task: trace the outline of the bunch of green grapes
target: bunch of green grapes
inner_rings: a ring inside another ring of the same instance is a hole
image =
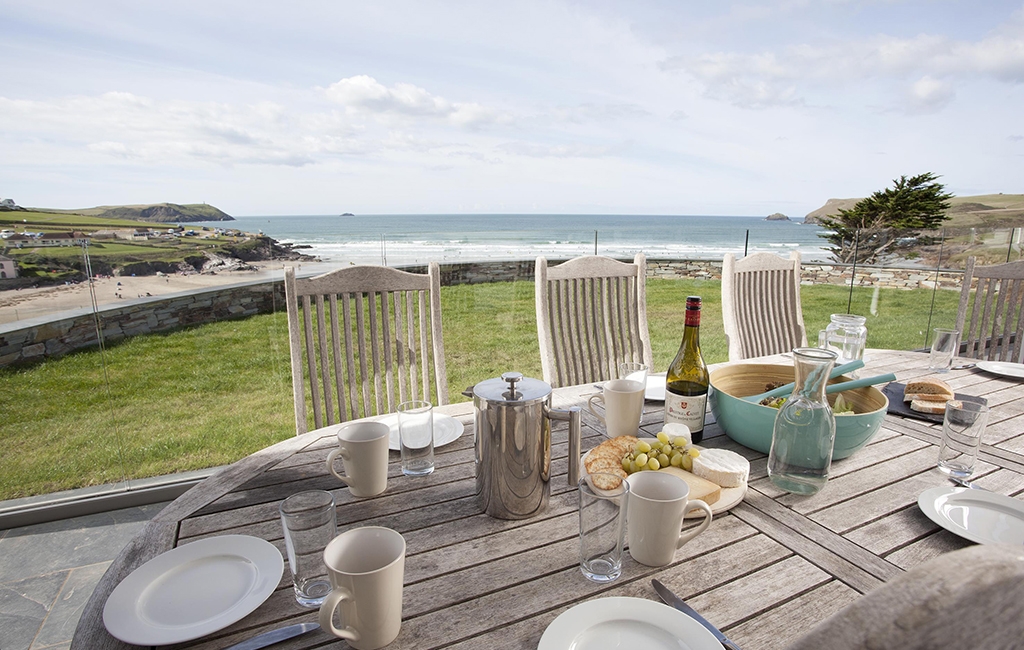
[[[693,458],[699,457],[699,450],[691,446],[689,439],[683,436],[678,436],[673,439],[663,431],[657,434],[657,439],[651,441],[641,440],[637,443],[632,451],[623,458],[622,463],[623,470],[630,474],[645,470],[658,470],[664,467],[671,466],[691,471]]]

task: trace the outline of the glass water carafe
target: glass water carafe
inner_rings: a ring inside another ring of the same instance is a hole
[[[778,488],[795,494],[812,495],[821,490],[828,478],[835,437],[835,418],[825,396],[826,383],[838,355],[835,351],[817,348],[798,348],[794,351],[795,367],[795,386],[793,392],[780,408],[775,420],[767,469],[770,480]]]

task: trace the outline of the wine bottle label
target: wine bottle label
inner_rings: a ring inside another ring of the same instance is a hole
[[[684,424],[690,429],[691,433],[703,430],[704,424],[707,395],[684,396],[675,394],[670,391],[666,391],[665,402],[665,423],[673,422]]]

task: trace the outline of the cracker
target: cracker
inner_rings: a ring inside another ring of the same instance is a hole
[[[590,474],[591,481],[596,488],[604,490],[609,490],[618,488],[622,481],[627,478],[627,474],[621,467],[611,468],[606,470],[602,469],[599,474]]]

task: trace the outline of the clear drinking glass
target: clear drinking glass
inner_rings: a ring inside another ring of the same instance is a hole
[[[793,351],[795,363],[795,386],[792,394],[780,408],[775,420],[767,468],[770,480],[776,487],[792,493],[807,495],[816,494],[827,483],[835,437],[835,418],[825,396],[825,387],[837,356],[836,351],[817,348],[798,348]]]
[[[434,472],[433,427],[432,406],[430,402],[422,401],[408,401],[399,404],[397,411],[400,437],[402,470],[404,475],[421,476]]]
[[[613,581],[621,575],[622,554],[625,536],[629,486],[626,481],[613,474],[595,473],[582,477],[579,482],[580,564],[583,575],[593,581],[603,583]],[[619,486],[603,490],[597,485],[612,486],[617,482]]]
[[[642,363],[634,362],[621,362],[618,367],[619,374],[617,378],[622,379],[636,381],[646,387],[646,381],[650,370],[648,366]]]
[[[946,404],[938,462],[939,469],[949,475],[961,478],[967,478],[973,473],[977,458],[982,436],[987,424],[989,410],[987,405],[974,402],[961,402],[958,407],[956,401],[950,401]]]
[[[958,353],[960,331],[954,329],[934,328],[933,332],[934,336],[930,350],[929,363],[929,371],[943,373],[950,370]]]
[[[849,314],[832,314],[830,323],[826,329],[826,348],[835,351],[838,357],[835,363],[839,365],[862,359],[865,351],[867,334],[866,317]],[[847,374],[854,378],[859,377],[859,371],[854,371]]]
[[[323,554],[327,545],[337,534],[335,502],[330,492],[313,490],[291,495],[282,502],[280,511],[289,565],[293,575],[293,585],[297,602],[306,607],[319,607],[331,589]]]

